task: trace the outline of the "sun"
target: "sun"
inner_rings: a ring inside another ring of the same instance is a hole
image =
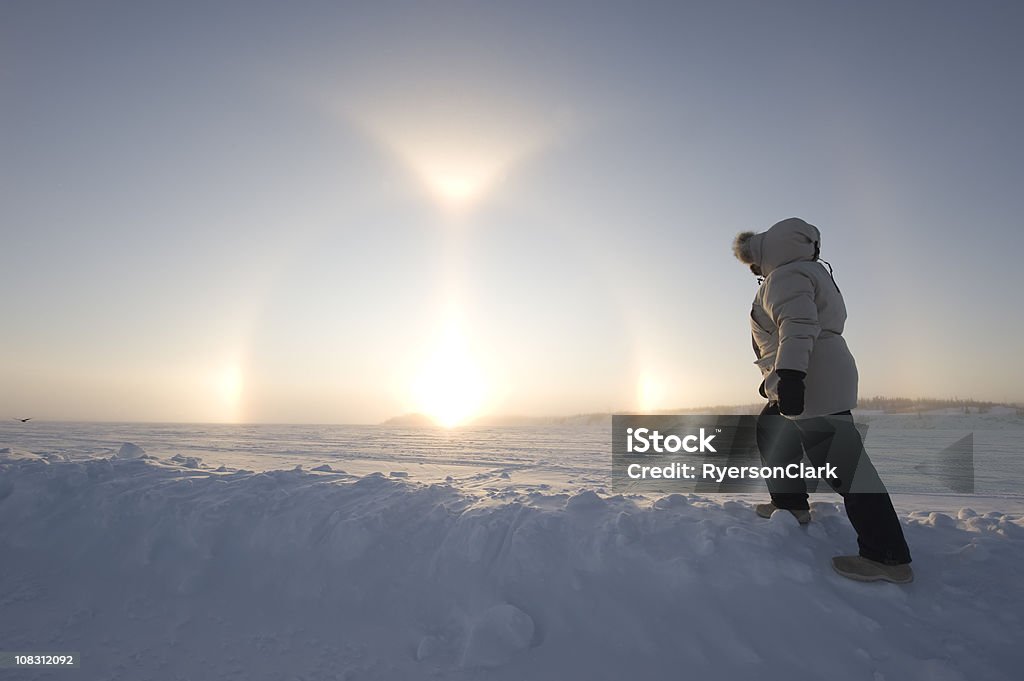
[[[485,391],[483,377],[473,359],[466,341],[457,323],[451,322],[446,327],[433,351],[428,357],[412,386],[413,399],[416,411],[425,414],[440,426],[451,428],[463,424],[481,412]]]

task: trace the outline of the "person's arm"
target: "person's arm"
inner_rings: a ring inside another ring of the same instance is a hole
[[[775,370],[779,377],[778,391],[780,413],[793,416],[803,413],[804,382],[814,344],[820,332],[817,306],[814,299],[814,284],[811,278],[801,271],[777,271],[765,282],[766,288],[764,297],[765,309],[779,329],[779,343],[776,360]]]

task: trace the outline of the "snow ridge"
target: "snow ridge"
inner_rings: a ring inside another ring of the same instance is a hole
[[[487,499],[456,488],[377,473],[358,477],[325,469],[261,472],[204,469],[195,461],[158,460],[124,449],[117,457],[73,461],[0,453],[0,639],[9,650],[76,650],[97,678],[340,679],[545,679],[691,676],[695,678],[788,678],[809,668],[828,669],[832,679],[1011,679],[1024,661],[1019,644],[1024,597],[1017,570],[1024,559],[1024,521],[1021,516],[964,509],[955,517],[921,510],[905,518],[918,579],[908,587],[848,582],[828,570],[829,556],[853,550],[853,535],[838,503],[816,502],[812,525],[801,528],[788,513],[761,520],[741,501],[673,495],[654,500],[608,496],[589,489],[574,495],[528,492]]]

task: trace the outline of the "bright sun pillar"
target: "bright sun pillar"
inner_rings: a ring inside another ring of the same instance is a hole
[[[637,402],[638,410],[642,413],[648,413],[663,407],[665,396],[665,391],[663,383],[650,373],[645,373],[639,377],[637,388]]]
[[[217,410],[220,415],[220,420],[228,422],[238,422],[241,417],[241,405],[244,388],[244,377],[240,366],[236,363],[229,363],[221,368],[215,375],[213,379],[213,387],[217,400]]]

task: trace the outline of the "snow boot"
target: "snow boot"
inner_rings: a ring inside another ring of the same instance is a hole
[[[913,581],[914,577],[913,571],[909,564],[890,565],[872,560],[858,555],[840,556],[832,558],[832,566],[837,573],[850,579],[863,582],[880,581],[886,581],[898,584],[906,584]]]
[[[773,515],[775,511],[780,510],[774,503],[755,504],[755,511],[757,515],[763,518],[769,518]],[[811,520],[810,511],[806,509],[789,510],[789,512],[794,515],[800,524],[808,524]]]

